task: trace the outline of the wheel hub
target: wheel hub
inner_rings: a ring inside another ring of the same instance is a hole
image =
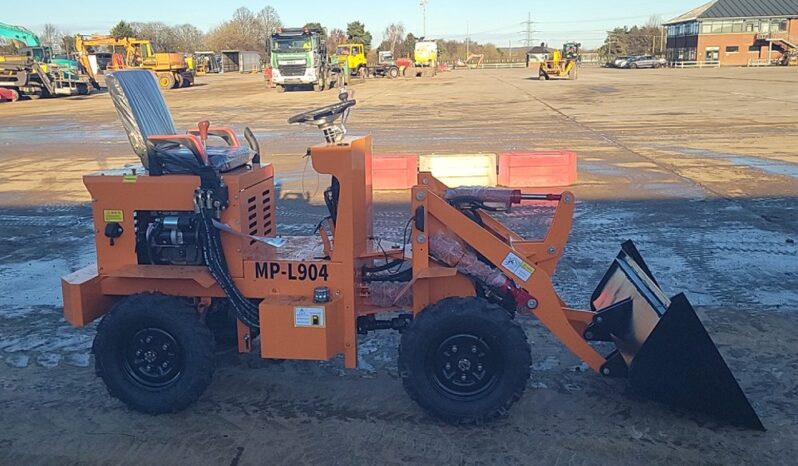
[[[176,380],[182,372],[183,366],[183,355],[182,350],[173,335],[161,329],[155,328],[145,328],[135,333],[128,341],[123,355],[125,372],[131,379],[147,389],[154,389],[161,388],[170,384]]]
[[[432,376],[437,388],[450,396],[461,398],[474,397],[491,388],[498,378],[501,367],[494,348],[477,335],[469,334],[458,334],[445,339],[434,352],[432,360]]]

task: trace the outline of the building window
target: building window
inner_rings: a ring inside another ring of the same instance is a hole
[[[737,21],[733,21],[732,24],[732,32],[735,33],[739,33],[743,31],[743,23],[742,19]]]
[[[788,21],[786,20],[780,20],[778,23],[778,31],[782,32],[786,32],[788,29]]]
[[[726,46],[725,50],[727,54],[728,53],[738,53],[739,51],[739,46]]]
[[[722,30],[723,26],[723,22],[719,21],[715,21],[711,23],[711,33],[715,34],[724,32]]]
[[[752,32],[754,33],[759,32],[759,21],[745,21],[744,26],[745,33],[746,32]]]

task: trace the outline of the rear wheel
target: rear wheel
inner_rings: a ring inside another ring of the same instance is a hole
[[[640,67],[636,64],[634,63],[630,65],[630,68],[633,69],[637,69]]]
[[[170,72],[168,73],[160,73],[157,75],[160,88],[165,90],[174,88],[176,83],[175,75]]]
[[[481,423],[505,414],[524,392],[530,373],[530,349],[523,331],[503,309],[480,298],[447,298],[425,309],[402,335],[399,356],[399,367],[404,387],[412,399],[429,413],[449,423]]]
[[[111,396],[117,398],[134,410],[149,414],[176,412],[184,409],[197,400],[211,382],[213,370],[213,338],[210,330],[202,323],[194,306],[186,299],[156,294],[141,294],[123,298],[105,316],[99,324],[93,346],[96,371],[106,385]]]

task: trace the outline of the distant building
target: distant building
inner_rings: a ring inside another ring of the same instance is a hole
[[[689,61],[718,62],[722,65],[746,65],[755,61],[762,62],[780,59],[798,51],[798,0],[714,0],[665,23],[667,34],[666,58],[672,62]]]
[[[546,61],[550,58],[552,49],[549,49],[544,43],[539,46],[535,46],[527,51],[527,63],[532,62],[542,62]]]

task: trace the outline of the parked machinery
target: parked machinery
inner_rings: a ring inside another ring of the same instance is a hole
[[[271,52],[272,83],[276,85],[280,92],[285,91],[288,86],[310,86],[317,91],[322,91],[331,86],[334,80],[332,69],[329,63],[325,37],[323,31],[307,28],[286,28],[280,29],[271,36],[270,48]]]
[[[316,236],[276,237],[274,168],[261,162],[257,141],[246,129],[248,147],[241,145],[234,131],[200,122],[196,131],[178,133],[152,75],[141,71],[119,71],[108,76],[110,94],[143,167],[103,171],[83,177],[93,201],[97,263],[63,278],[65,320],[79,327],[101,318],[93,348],[97,371],[112,394],[134,409],[152,414],[183,410],[201,396],[211,381],[214,336],[232,334],[240,352],[258,351],[263,358],[325,360],[341,354],[346,368],[358,366],[358,335],[381,330],[401,331],[398,368],[407,393],[429,413],[452,423],[482,422],[506,413],[527,387],[533,354],[516,313],[532,314],[590,368],[605,377],[626,377],[639,393],[659,401],[709,413],[747,427],[763,426],[683,293],[668,299],[632,242],[626,242],[592,296],[590,310],[569,308],[557,294],[551,280],[568,240],[576,200],[572,192],[535,194],[500,188],[448,188],[428,172],[419,172],[402,241],[395,245],[375,239],[371,185],[372,137],[347,137],[344,123],[355,102],[344,89],[339,102],[293,116],[288,122],[317,126],[326,141],[307,150],[314,169],[333,180],[324,195],[329,215],[320,221]],[[550,226],[543,240],[526,240],[491,214],[530,201],[555,204]],[[615,349],[605,356],[590,343],[596,341],[615,343]],[[210,137],[218,137],[224,143],[212,146]]]
[[[195,67],[197,75],[203,75],[213,73],[213,74],[220,73],[222,69],[219,56],[215,52],[209,51],[194,52]]]
[[[548,80],[553,78],[574,80],[578,78],[579,51],[582,44],[570,42],[564,44],[561,50],[555,50],[551,53],[551,57],[546,60],[538,62],[530,62],[529,67],[533,69],[537,68],[537,74],[540,80]]]
[[[156,74],[161,89],[167,89],[192,86],[194,82],[194,73],[190,70],[185,58],[182,54],[176,53],[154,52],[150,41],[146,39],[128,38],[117,38],[107,35],[95,35],[89,36],[75,35],[75,46],[80,62],[92,79],[96,79],[98,71],[96,63],[92,63],[91,55],[103,46],[115,51],[119,49],[124,51],[124,59],[122,63],[116,62],[110,65],[110,69],[131,68],[140,68],[150,70]]]
[[[0,55],[0,89],[3,89],[1,100],[15,100],[21,96],[27,96],[35,98],[63,95],[82,95],[89,94],[92,87],[99,88],[96,82],[80,72],[76,61],[65,58],[54,58],[51,47],[42,45],[38,37],[26,28],[0,23],[0,37],[10,42],[16,48],[15,52]]]

